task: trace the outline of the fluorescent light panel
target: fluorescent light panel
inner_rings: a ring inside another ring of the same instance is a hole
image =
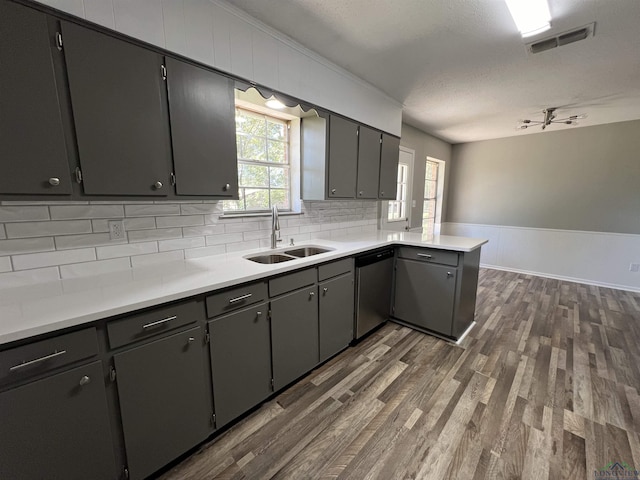
[[[550,28],[551,17],[547,0],[505,0],[514,21],[523,38],[539,34]]]

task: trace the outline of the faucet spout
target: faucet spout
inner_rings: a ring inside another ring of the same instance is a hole
[[[272,211],[272,223],[271,244],[271,248],[275,250],[277,243],[282,241],[280,237],[280,229],[278,211],[277,206],[273,204]],[[277,231],[277,236],[275,235]]]

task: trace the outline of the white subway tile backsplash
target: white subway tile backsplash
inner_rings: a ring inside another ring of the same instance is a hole
[[[14,270],[22,270],[69,264],[96,260],[96,253],[94,248],[87,248],[86,249],[66,250],[50,252],[15,255],[12,258]]]
[[[29,222],[9,223],[5,224],[6,232],[8,238],[23,238],[62,235],[88,233],[92,232],[91,220],[74,220],[72,221],[51,221]]]
[[[191,237],[187,238],[183,238],[172,240],[164,240],[158,242],[159,252],[177,250],[182,250],[192,248],[204,247],[206,242],[204,237]]]
[[[0,272],[4,273],[5,272],[9,272],[13,269],[12,268],[11,260],[9,256],[4,256],[6,257],[0,257]]]
[[[60,266],[60,275],[63,279],[83,277],[127,270],[131,268],[131,263],[128,257],[120,258],[105,260],[101,260]]]
[[[125,269],[186,258],[196,258],[270,246],[271,220],[268,215],[261,216],[220,218],[222,211],[222,201],[155,201],[27,202],[3,201],[0,206],[0,237],[0,285],[26,284],[60,278],[70,278],[118,271]],[[377,202],[348,201],[302,202],[302,215],[280,216],[282,245],[288,245],[291,238],[298,242],[317,238],[338,238],[348,233],[377,230]],[[109,219],[123,219],[127,237],[119,243],[109,240]]]
[[[183,260],[184,258],[184,253],[181,249],[176,251],[172,251],[136,256],[131,257],[131,263],[133,268],[141,267],[163,263],[172,261]]]
[[[49,213],[49,208],[46,206],[4,206],[0,206],[0,222],[21,222],[30,221],[47,220],[50,218]]]
[[[123,205],[53,205],[49,207],[52,220],[77,219],[117,218],[122,218],[124,215]]]
[[[189,259],[192,258],[199,258],[207,256],[216,255],[225,253],[225,246],[223,243],[222,245],[218,245],[206,247],[189,249],[185,250],[185,258]]]
[[[180,215],[180,204],[132,204],[130,205],[125,205],[125,214],[127,217],[146,216]]]
[[[57,280],[60,278],[58,266],[45,268],[5,273],[0,274],[0,288],[8,288],[34,284]]]
[[[43,237],[41,238],[15,239],[11,240],[0,240],[0,255],[6,255],[51,251],[55,250],[55,246],[53,238],[49,237]]]
[[[223,244],[229,243],[242,242],[243,240],[243,233],[234,233],[232,234],[224,234],[218,235],[206,236],[206,244],[207,246]]]
[[[179,215],[181,216],[165,217],[156,217],[156,222],[157,228],[177,227],[181,227],[194,226],[204,225],[204,215]]]
[[[146,254],[158,252],[158,247],[157,242],[147,242],[145,243],[138,243],[101,247],[96,248],[98,259],[107,259],[119,257],[128,257],[134,255]]]
[[[95,234],[77,235],[68,235],[55,237],[55,244],[57,249],[61,250],[74,248],[91,247],[101,246],[113,244],[121,244],[126,243],[126,239],[115,240],[111,240],[109,233],[93,233]]]
[[[169,239],[182,238],[182,228],[164,228],[166,229],[144,230],[134,231],[128,232],[128,238],[130,243],[136,242],[154,240],[165,240]]]

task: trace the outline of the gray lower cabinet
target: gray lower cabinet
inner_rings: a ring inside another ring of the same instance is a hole
[[[427,263],[399,258],[396,265],[394,312],[396,318],[447,336],[451,336],[456,283],[456,267]]]
[[[59,99],[53,57],[62,55],[54,46],[55,29],[50,28],[51,19],[46,14],[6,0],[1,0],[0,5],[0,153],[3,173],[0,177],[0,194],[44,194],[48,195],[71,194],[72,188]]]
[[[206,438],[210,431],[211,411],[207,401],[202,327],[196,327],[121,353],[114,355],[114,361],[129,475],[132,480],[145,478]]]
[[[313,285],[279,297],[271,300],[271,328],[274,389],[278,390],[312,369],[319,363],[318,312],[318,304],[316,292],[317,287]]]
[[[378,198],[382,199],[391,200],[396,200],[397,180],[399,157],[399,151],[400,139],[387,134],[383,132],[380,159],[379,187]]]
[[[93,195],[128,195],[167,196],[171,191],[171,156],[166,86],[163,77],[163,56],[155,52],[73,23],[62,21],[63,45],[77,139],[78,154],[83,176],[83,193]]]
[[[0,478],[15,480],[39,480],[45,478],[49,480],[114,480],[117,476],[106,399],[102,361],[95,362],[18,387],[0,394]]]
[[[319,341],[320,361],[324,361],[348,346],[354,337],[354,280],[353,273],[347,274],[319,283]]]
[[[235,131],[235,111],[233,81],[229,78],[208,70],[166,56],[168,98],[171,121],[172,148],[176,179],[176,194],[181,195],[196,195],[217,196],[230,198],[238,196],[238,178]]]
[[[267,303],[262,303],[208,322],[210,337],[210,352],[216,420],[216,427],[220,428],[265,399],[272,393],[272,386],[270,332]]]

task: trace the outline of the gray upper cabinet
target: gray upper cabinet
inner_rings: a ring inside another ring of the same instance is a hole
[[[274,386],[275,390],[279,390],[315,367],[319,361],[318,316],[317,286],[315,285],[281,296],[271,301],[271,322],[272,356]]]
[[[328,179],[328,197],[333,198],[354,198],[356,193],[357,160],[358,148],[358,125],[354,122],[332,115],[329,120]]]
[[[378,196],[378,190],[380,170],[381,133],[368,127],[359,126],[358,145],[357,178],[357,199],[376,199]]]
[[[353,272],[319,283],[319,339],[320,361],[324,361],[348,346],[354,337],[354,281]]]
[[[378,196],[381,199],[392,200],[396,198],[398,164],[399,160],[399,149],[400,139],[387,134],[383,133],[382,138],[380,161],[379,189]]]
[[[176,194],[181,195],[216,196],[233,198],[238,196],[238,179],[235,134],[235,110],[232,80],[226,77],[193,65],[167,57],[166,60],[168,93],[174,165],[176,178]]]
[[[96,362],[36,381],[0,394],[0,478],[16,480],[39,480],[45,478],[55,480],[113,480],[117,477],[101,361]]]
[[[2,174],[0,178],[0,194],[25,194],[68,195],[72,193],[71,179],[58,93],[58,87],[52,55],[61,55],[54,45],[55,29],[49,29],[49,17],[42,13],[15,3],[2,0],[0,4],[0,155],[2,161]]]
[[[197,327],[115,355],[114,362],[117,374],[116,378],[129,473],[132,480],[145,478],[206,438],[210,431],[211,408],[207,401],[204,351],[202,327]]]
[[[262,303],[209,322],[211,366],[212,370],[214,399],[217,429],[223,426],[262,401],[271,394],[271,362],[270,329],[268,317],[268,304]]]
[[[67,22],[62,22],[62,34],[77,140],[79,158],[83,176],[83,190],[86,195],[128,195],[167,196],[171,191],[171,157],[166,92],[163,76],[164,65],[162,55],[113,37]]]

